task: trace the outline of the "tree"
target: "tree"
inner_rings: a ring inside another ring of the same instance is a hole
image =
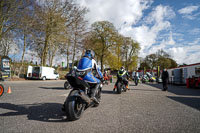
[[[124,54],[122,54],[124,62],[125,67],[128,71],[130,69],[132,70],[137,68],[138,53],[139,53],[140,48],[139,43],[138,43],[134,41],[129,37],[125,37],[127,38],[124,38],[124,45],[122,45],[122,53]]]
[[[89,48],[93,49],[95,53],[99,59],[101,64],[101,68],[102,72],[104,70],[103,66],[105,62],[105,57],[109,55],[109,48],[111,48],[115,43],[116,45],[116,41],[115,41],[117,36],[117,32],[113,24],[107,21],[99,21],[92,24],[92,29],[90,39],[91,43],[89,43]]]
[[[24,6],[23,0],[1,0],[0,3],[0,42],[4,36],[5,38],[5,35],[15,28],[19,20],[19,18],[17,17],[21,12],[23,10]]]
[[[148,64],[151,70],[152,70],[156,69],[158,58],[159,58],[158,55],[154,54],[151,54],[146,56],[145,60]]]
[[[156,54],[158,57],[158,58],[161,57],[169,58],[171,56],[169,54],[164,51],[164,50],[161,49],[157,51]]]
[[[170,58],[169,59],[171,63],[170,69],[171,68],[176,68],[178,65],[175,60],[174,60]]]
[[[16,36],[17,38],[22,40],[23,41],[22,48],[21,65],[19,71],[18,76],[20,75],[24,64],[24,56],[26,52],[27,46],[27,42],[30,46],[32,38],[31,37],[31,31],[33,27],[33,12],[31,8],[31,4],[28,4],[30,5],[26,7],[28,8],[23,9],[23,13],[22,11],[18,17],[22,18],[20,19],[19,20],[18,25],[16,27],[14,31],[17,33],[18,37]]]
[[[84,16],[86,12],[86,10],[83,10],[83,11],[80,17],[73,23],[71,24],[73,25],[69,26],[68,30],[70,34],[69,38],[71,42],[72,50],[72,68],[75,64],[75,59],[76,55],[79,51],[80,50],[82,49],[82,43],[81,43],[83,39],[84,35],[86,32],[86,28],[87,22],[84,18]]]
[[[55,51],[59,46],[56,46],[62,44],[66,44],[68,37],[66,37],[68,28],[70,26],[81,17],[85,9],[80,7],[72,1],[65,0],[61,1],[53,0],[45,0],[41,2],[43,3],[35,4],[34,8],[35,14],[35,27],[36,47],[32,47],[37,49],[35,50],[42,53],[39,53],[41,60],[41,64],[45,66],[47,62],[47,58],[48,54],[52,54],[54,55]],[[52,61],[54,56],[53,56],[51,56],[50,63],[50,65]],[[37,50],[38,47],[40,47],[40,50]],[[54,50],[50,52],[49,50]]]
[[[0,55],[4,56],[8,56],[9,53],[12,52],[12,49],[17,49],[18,47],[18,45],[14,42],[13,38],[14,40],[13,34],[11,34],[10,32],[6,34],[8,35],[3,38],[2,39],[0,42]]]
[[[150,67],[147,62],[143,61],[144,62],[141,62],[139,69],[140,70],[144,70],[144,67],[146,69],[150,69]]]
[[[168,53],[167,53],[161,49],[162,50],[158,50],[157,52],[146,56],[144,61],[146,65],[150,67],[151,70],[155,70],[157,66],[161,66],[160,67],[161,70],[165,68],[172,68],[177,67],[177,65],[176,61],[173,60]]]

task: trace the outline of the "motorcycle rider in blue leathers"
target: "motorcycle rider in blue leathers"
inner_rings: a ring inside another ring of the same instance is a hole
[[[83,78],[84,81],[90,84],[92,84],[96,86],[92,89],[91,98],[94,102],[99,103],[99,102],[96,98],[95,96],[96,92],[97,91],[99,87],[101,82],[100,80],[101,79],[102,81],[103,77],[103,76],[101,72],[97,66],[97,64],[95,60],[94,59],[95,54],[94,51],[90,50],[86,50],[85,54],[80,60],[77,67],[77,71],[79,71],[83,72],[83,71],[87,73]],[[97,71],[96,72],[98,75],[100,79],[99,79],[97,78],[93,75],[93,71]]]

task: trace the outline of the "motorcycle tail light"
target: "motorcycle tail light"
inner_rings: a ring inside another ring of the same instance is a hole
[[[81,80],[83,80],[83,78],[79,77],[77,77]]]

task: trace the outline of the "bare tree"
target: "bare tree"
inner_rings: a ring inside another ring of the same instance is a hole
[[[3,38],[2,39],[0,42],[0,55],[7,56],[10,54],[8,53],[14,53],[12,52],[16,50],[14,49],[18,49],[18,45],[14,42],[13,37],[14,39],[13,34],[9,33],[6,34],[8,35]]]
[[[3,37],[10,31],[16,27],[18,20],[19,20],[17,16],[21,11],[24,7],[23,6],[23,0],[1,0],[0,3],[0,39],[1,41]]]
[[[17,32],[19,37],[17,37],[23,41],[22,48],[23,49],[22,52],[21,61],[21,65],[19,71],[18,76],[20,75],[24,64],[24,56],[26,52],[27,46],[27,42],[30,46],[32,38],[31,31],[33,28],[34,21],[33,20],[33,11],[29,8],[25,8],[23,11],[18,17],[22,18],[20,19],[15,31],[16,32]],[[30,6],[31,7],[31,3]]]
[[[71,34],[70,37],[72,49],[72,67],[74,66],[76,54],[77,54],[80,49],[81,51],[82,45],[81,47],[82,43],[80,42],[82,42],[84,35],[86,32],[86,26],[87,22],[84,19],[84,14],[82,14],[82,16],[73,23],[70,27]]]
[[[41,46],[42,51],[41,56],[41,63],[42,65],[46,65],[47,59],[48,54],[52,54],[56,53],[55,48],[57,49],[58,46],[52,46],[55,45],[66,44],[63,42],[67,42],[68,38],[67,36],[66,38],[68,27],[70,26],[80,18],[85,11],[85,9],[81,8],[72,1],[70,0],[56,1],[58,0],[44,0],[40,5],[40,3],[35,5],[35,16],[36,20],[35,29],[37,30],[36,34],[37,33],[39,32],[40,36],[36,36],[40,38],[35,40],[40,40],[36,44]],[[51,56],[50,62],[52,62],[54,56],[49,55],[49,57]],[[54,51],[49,51],[52,50]]]

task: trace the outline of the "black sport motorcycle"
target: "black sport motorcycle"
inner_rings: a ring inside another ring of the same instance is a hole
[[[91,99],[91,96],[93,89],[95,86],[91,84],[89,84],[82,79],[86,73],[84,72],[78,72],[83,74],[70,75],[70,74],[67,75],[67,79],[71,86],[72,86],[72,90],[71,91],[66,99],[66,100],[64,103],[64,110],[66,113],[68,119],[72,121],[80,119],[84,111],[85,110],[89,107],[95,107],[99,106],[99,104],[101,97],[102,84],[99,85],[95,93],[95,98],[99,101],[98,103]]]
[[[127,90],[127,89],[123,81],[123,77],[119,76],[118,78],[117,89],[117,93],[120,94],[121,94],[122,91],[126,92]]]
[[[4,93],[4,87],[1,83],[0,85],[0,95],[1,97]]]

